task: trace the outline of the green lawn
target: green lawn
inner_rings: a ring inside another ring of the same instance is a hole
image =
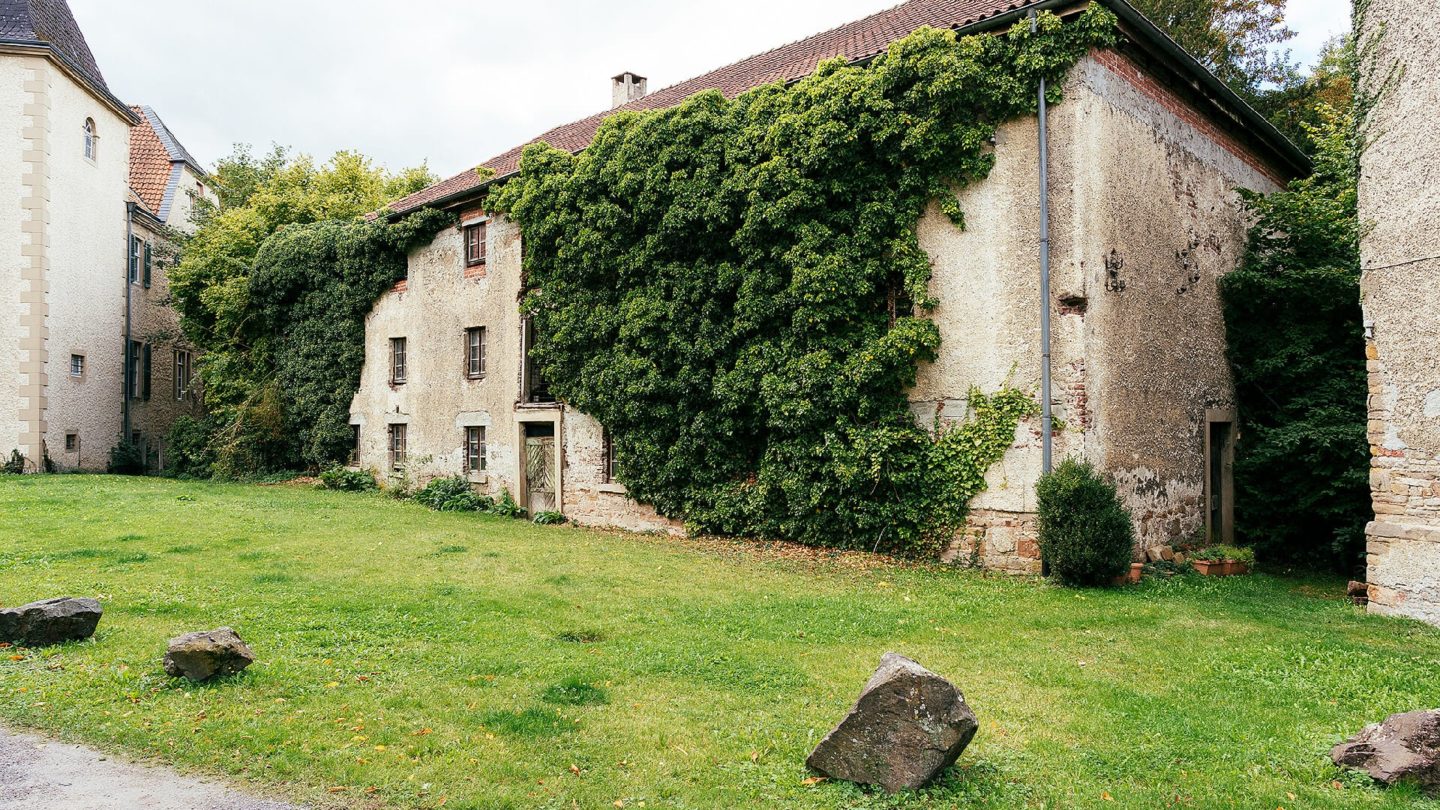
[[[94,640],[61,648],[0,654],[0,720],[234,779],[323,807],[480,808],[957,807],[1440,808],[1407,790],[1382,791],[1329,765],[1326,751],[1342,737],[1392,712],[1440,706],[1440,631],[1366,616],[1342,599],[1342,583],[1255,577],[1226,581],[1191,578],[1111,592],[1061,590],[1036,581],[899,565],[860,555],[834,556],[536,526],[498,518],[440,514],[380,497],[269,487],[69,476],[0,479],[0,603],[12,605],[55,595],[99,596],[107,611]],[[902,651],[958,683],[982,720],[980,733],[957,767],[934,789],[893,799],[837,783],[806,784],[805,754],[844,713],[886,650]],[[244,676],[198,688],[164,678],[158,663],[169,636],[224,625],[236,626],[261,659]]]

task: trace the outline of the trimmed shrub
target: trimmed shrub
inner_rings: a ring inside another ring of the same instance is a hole
[[[351,492],[364,492],[376,489],[377,485],[372,474],[368,472],[337,466],[320,473],[320,488],[332,490]]]
[[[1066,585],[1079,586],[1105,585],[1126,571],[1134,558],[1134,532],[1131,517],[1120,502],[1114,485],[1099,474],[1090,463],[1067,459],[1052,472],[1042,477],[1037,486],[1039,543],[1042,555],[1052,575]]]

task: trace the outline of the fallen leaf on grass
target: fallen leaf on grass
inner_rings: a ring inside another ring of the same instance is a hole
[[[422,728],[411,733],[411,736],[424,736],[429,735],[433,733],[432,729],[428,728]]]
[[[329,788],[327,792],[334,794],[345,792],[349,789],[347,786],[337,786]]]
[[[1101,795],[1102,800],[1107,801],[1114,801],[1113,797],[1110,793],[1106,792],[1102,792],[1102,797]]]
[[[572,763],[569,768],[572,774],[578,776],[581,774],[581,770],[577,765]]]
[[[802,780],[801,784],[807,786],[814,786],[826,781],[826,777],[814,776]]]

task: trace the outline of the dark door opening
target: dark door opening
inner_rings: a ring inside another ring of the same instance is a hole
[[[525,474],[526,506],[532,515],[557,509],[558,475],[554,460],[555,450],[555,423],[532,423],[525,425]]]
[[[1206,506],[1206,534],[1209,542],[1215,544],[1233,544],[1235,540],[1234,527],[1234,490],[1233,475],[1235,432],[1233,416],[1227,412],[1212,413],[1207,417],[1205,502]]]

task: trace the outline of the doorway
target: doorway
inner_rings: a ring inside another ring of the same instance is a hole
[[[558,511],[558,472],[555,461],[556,425],[552,422],[539,423],[527,423],[524,427],[525,451],[525,506],[533,516],[541,512]]]
[[[1209,410],[1206,417],[1205,455],[1206,461],[1205,479],[1206,533],[1208,541],[1213,544],[1233,545],[1235,541],[1234,518],[1234,484],[1233,475],[1236,434],[1234,412],[1226,410]]]

